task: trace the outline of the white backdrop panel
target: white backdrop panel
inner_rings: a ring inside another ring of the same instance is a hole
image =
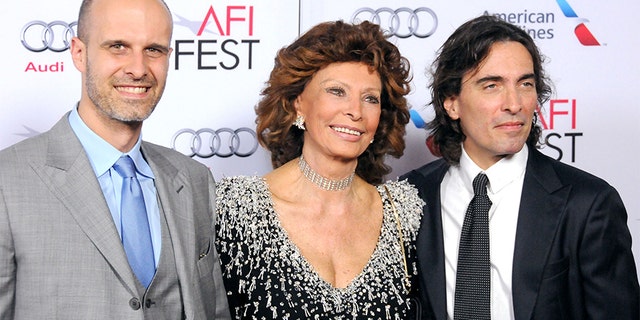
[[[543,53],[549,58],[546,68],[555,84],[556,93],[550,102],[544,105],[541,116],[547,127],[544,134],[550,143],[543,151],[549,155],[602,177],[619,190],[629,212],[629,226],[635,241],[633,247],[637,262],[640,258],[640,202],[637,185],[640,181],[640,170],[633,169],[639,156],[640,112],[631,99],[637,95],[634,86],[640,78],[640,66],[636,56],[640,45],[640,38],[635,33],[635,12],[640,11],[640,2],[633,0],[606,2],[577,0],[509,1],[492,0],[477,2],[457,0],[420,1],[416,0],[276,0],[213,1],[197,0],[167,0],[174,16],[173,52],[165,95],[144,128],[144,139],[191,154],[188,134],[181,135],[173,142],[176,133],[184,129],[206,129],[231,131],[241,128],[255,129],[254,107],[271,69],[276,51],[291,42],[300,34],[321,21],[341,19],[350,22],[357,10],[364,8],[375,10],[381,8],[400,9],[397,34],[408,33],[408,11],[416,10],[419,22],[414,36],[391,39],[411,61],[414,77],[409,103],[421,119],[430,120],[426,71],[439,47],[455,28],[468,19],[483,13],[499,14],[533,33]],[[28,0],[11,2],[0,14],[1,40],[5,44],[0,66],[5,74],[0,80],[0,149],[39,132],[45,131],[77,102],[80,92],[80,76],[72,63],[64,40],[68,37],[67,24],[73,31],[80,0]],[[247,157],[193,156],[211,168],[216,178],[241,174],[264,174],[271,169],[268,153],[260,148]],[[393,169],[390,179],[434,159],[425,146],[426,132],[410,123],[407,128],[407,148],[402,159],[390,159]],[[240,132],[237,153],[249,153],[256,140],[245,132]],[[229,153],[229,134],[222,132],[218,153]],[[203,146],[196,152],[211,153],[207,146],[210,136],[203,132]],[[389,29],[389,15],[381,14],[380,24]],[[43,36],[43,31],[48,24],[54,37]],[[438,18],[436,24],[428,9]],[[366,14],[360,14],[358,19],[367,19]]]

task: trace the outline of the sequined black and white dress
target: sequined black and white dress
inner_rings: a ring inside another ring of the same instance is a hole
[[[345,288],[336,288],[322,279],[300,253],[298,248],[289,239],[274,210],[271,195],[263,178],[254,176],[241,176],[222,179],[217,186],[217,199],[216,246],[221,258],[223,277],[232,315],[236,319],[409,319],[415,310],[409,307],[409,293],[406,289],[405,268],[398,229],[401,228],[411,287],[416,288],[415,238],[419,227],[424,202],[418,197],[416,189],[405,181],[388,182],[377,187],[383,202],[384,212],[381,233],[373,253],[362,272]],[[397,220],[384,186],[388,189],[393,198],[398,218]]]

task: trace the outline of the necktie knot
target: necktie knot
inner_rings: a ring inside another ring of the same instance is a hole
[[[474,194],[477,195],[486,195],[487,193],[487,189],[486,189],[488,182],[488,178],[484,173],[480,173],[474,178],[473,183]]]
[[[124,178],[130,178],[135,177],[135,172],[136,172],[134,163],[130,156],[124,156],[119,158],[113,166],[117,173]]]

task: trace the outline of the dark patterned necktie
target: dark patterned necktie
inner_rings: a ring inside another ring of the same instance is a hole
[[[488,180],[486,174],[480,173],[475,178],[473,182],[474,196],[468,207],[463,224],[460,240],[456,279],[454,307],[454,320],[474,320],[491,319],[490,308],[490,282],[489,225],[488,213],[492,203],[488,197],[486,187]]]

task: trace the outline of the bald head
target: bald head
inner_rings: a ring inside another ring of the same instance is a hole
[[[115,10],[117,14],[124,6],[126,7],[134,5],[152,9],[149,14],[165,14],[168,19],[170,29],[173,25],[172,16],[169,8],[164,0],[83,0],[80,9],[78,18],[77,35],[84,42],[88,41],[91,31],[90,24],[93,19],[91,18],[95,11],[101,15],[108,15],[110,14],[109,10]]]

